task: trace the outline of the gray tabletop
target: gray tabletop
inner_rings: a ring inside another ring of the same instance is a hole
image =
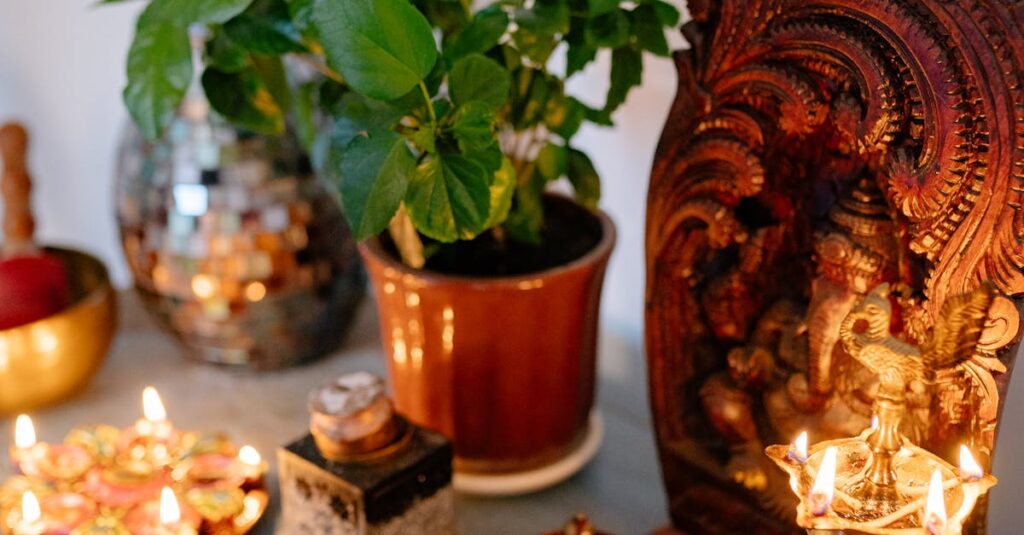
[[[373,303],[364,304],[347,344],[336,354],[308,366],[273,373],[257,374],[225,370],[184,361],[177,344],[153,326],[132,294],[122,294],[120,333],[104,366],[88,388],[66,403],[32,413],[41,440],[58,441],[75,425],[93,423],[127,425],[140,416],[140,391],[149,383],[157,387],[167,407],[170,419],[181,428],[225,432],[237,442],[253,444],[271,463],[270,486],[276,489],[275,448],[301,435],[307,426],[306,395],[310,388],[338,374],[357,370],[384,371]],[[646,533],[668,522],[648,412],[643,360],[638,339],[627,342],[606,331],[601,340],[602,370],[598,401],[605,420],[606,438],[595,460],[569,481],[543,492],[516,498],[492,499],[460,497],[457,502],[458,523],[462,534],[533,534],[559,527],[577,511],[587,512],[599,527],[617,533]],[[259,535],[273,533],[277,511],[274,506],[256,531]],[[13,425],[10,419],[0,421],[0,444],[9,440]],[[9,475],[5,446],[0,478]]]
[[[58,441],[75,425],[89,423],[129,424],[139,416],[140,391],[150,383],[159,389],[174,423],[184,428],[225,432],[238,442],[252,443],[273,464],[275,448],[301,435],[307,426],[306,393],[310,388],[340,373],[359,370],[384,372],[373,303],[365,303],[346,346],[336,354],[306,367],[265,374],[235,372],[187,362],[174,342],[152,325],[132,294],[122,294],[120,333],[102,370],[86,390],[63,404],[33,413],[41,440]],[[597,402],[604,416],[606,436],[598,455],[588,467],[561,485],[536,494],[514,498],[484,499],[461,496],[456,507],[461,534],[534,534],[557,527],[578,511],[587,512],[599,527],[618,534],[646,534],[668,523],[650,423],[641,339],[621,336],[605,327],[600,340],[601,375]],[[1006,403],[994,471],[1001,481],[992,494],[989,531],[991,535],[1021,534],[1015,513],[1019,496],[1024,495],[1024,385],[1013,385]],[[274,507],[255,533],[273,534],[277,512]],[[0,444],[11,439],[12,421],[0,420]],[[5,446],[0,469],[0,478],[9,475]],[[271,487],[276,489],[275,466],[271,465]]]

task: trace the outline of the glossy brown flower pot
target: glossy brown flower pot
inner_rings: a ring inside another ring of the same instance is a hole
[[[605,214],[594,214],[564,199],[554,201],[572,205],[573,217],[586,218],[601,231],[597,244],[580,258],[557,267],[524,275],[503,277],[465,277],[408,268],[395,258],[377,238],[361,244],[362,255],[373,282],[390,377],[398,410],[417,423],[440,431],[454,440],[457,470],[468,472],[491,473],[523,470],[544,465],[568,453],[583,436],[594,400],[599,303],[606,266],[615,242],[615,226]]]

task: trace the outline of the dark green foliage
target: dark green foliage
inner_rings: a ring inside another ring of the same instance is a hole
[[[187,28],[196,23],[209,29],[201,84],[213,108],[230,122],[250,130],[279,134],[288,123],[325,172],[339,182],[342,205],[360,240],[383,231],[403,203],[414,226],[423,235],[442,243],[471,238],[501,224],[512,239],[537,243],[543,226],[542,194],[551,182],[568,178],[580,203],[595,208],[602,188],[590,157],[572,146],[572,139],[586,122],[607,126],[632,89],[642,82],[643,53],[669,54],[665,29],[678,23],[679,11],[662,0],[498,0],[474,13],[471,0],[150,0],[139,21],[129,57],[125,102],[132,116],[146,136],[160,137],[194,77]],[[594,110],[565,93],[565,80],[586,67],[603,50],[611,53],[611,80],[605,106]],[[286,56],[323,76],[289,82],[282,63]],[[547,64],[561,42],[568,43],[565,74],[548,71]]]

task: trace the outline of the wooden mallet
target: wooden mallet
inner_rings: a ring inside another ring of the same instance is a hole
[[[3,217],[3,243],[0,249],[0,329],[8,329],[42,319],[61,311],[70,303],[71,296],[69,281],[64,265],[58,258],[48,255],[33,242],[35,224],[30,203],[32,184],[27,165],[28,134],[20,124],[11,123],[0,127],[0,157],[3,165],[0,183],[4,210]]]

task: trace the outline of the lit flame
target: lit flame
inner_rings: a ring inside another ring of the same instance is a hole
[[[208,299],[214,296],[217,292],[216,282],[214,278],[208,275],[202,274],[198,274],[193,277],[191,281],[191,287],[194,294],[201,299]]]
[[[984,472],[971,453],[969,449],[964,445],[960,445],[960,475],[962,479],[973,481],[983,478]]]
[[[833,499],[836,475],[837,455],[837,448],[834,446],[829,446],[826,450],[816,476],[808,497],[808,504],[812,513],[816,516],[823,516],[828,510]]]
[[[155,388],[151,386],[147,386],[143,392],[143,412],[145,419],[154,422],[163,421],[167,419],[167,413],[159,395]]]
[[[239,449],[238,458],[243,464],[251,466],[258,466],[261,464],[262,460],[261,456],[257,450],[251,446],[246,445]]]
[[[37,439],[35,430],[31,418],[26,415],[22,414],[17,417],[15,424],[15,444],[18,449],[24,450],[33,447],[36,443]]]
[[[806,462],[808,455],[808,435],[806,431],[802,431],[790,446],[789,453],[790,458],[800,463]]]
[[[41,518],[41,509],[38,499],[32,491],[27,491],[22,494],[21,503],[21,511],[22,521],[29,524],[38,522]]]
[[[943,493],[943,485],[942,476],[939,470],[935,469],[932,474],[928,490],[927,499],[923,523],[927,533],[934,535],[942,535],[945,531],[947,519]]]
[[[181,522],[181,513],[178,501],[172,489],[168,487],[163,487],[160,500],[160,522],[165,525],[172,525]]]

